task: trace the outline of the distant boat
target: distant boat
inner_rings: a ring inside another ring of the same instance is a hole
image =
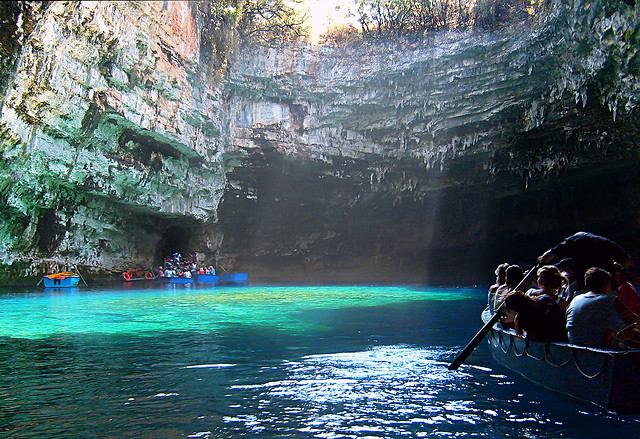
[[[214,285],[218,283],[220,279],[220,277],[216,275],[198,274],[197,277],[197,282],[200,283],[214,284]]]
[[[613,412],[625,414],[640,414],[640,350],[613,350],[580,346],[567,343],[533,341],[520,337],[512,330],[506,330],[494,325],[489,335],[489,348],[494,358],[503,365],[530,380],[560,394],[568,395],[580,400],[589,402]],[[486,325],[490,320],[492,314],[486,308],[481,316]]]
[[[171,277],[170,279],[170,283],[173,284],[189,284],[194,282],[193,278],[172,277]]]
[[[218,283],[222,285],[245,285],[248,280],[248,273],[226,273],[220,275],[219,281]]]
[[[79,274],[71,272],[62,272],[43,276],[42,280],[45,288],[49,288],[56,287],[56,288],[73,287],[77,286],[80,280]]]

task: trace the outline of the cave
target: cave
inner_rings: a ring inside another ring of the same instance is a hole
[[[178,252],[185,256],[189,255],[191,250],[190,245],[192,233],[191,228],[178,225],[171,225],[167,227],[157,245],[156,256],[158,263],[163,263],[166,258],[176,252]]]

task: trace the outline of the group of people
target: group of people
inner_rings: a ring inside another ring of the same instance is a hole
[[[533,340],[544,341],[568,341],[574,344],[589,346],[621,349],[626,348],[640,348],[640,297],[634,283],[636,278],[628,269],[634,262],[626,251],[614,242],[604,237],[584,232],[580,232],[569,237],[539,257],[537,269],[530,271],[526,278],[521,266],[504,263],[498,266],[495,272],[497,281],[489,289],[489,307],[492,313],[498,312],[502,315],[501,324]],[[551,264],[555,259],[560,259],[556,264]]]
[[[202,266],[198,269],[197,264],[197,254],[190,258],[183,258],[180,253],[176,252],[170,257],[165,258],[164,266],[159,266],[158,275],[160,277],[166,277],[193,278],[196,274],[209,275],[215,275],[216,271],[212,265],[206,267]]]

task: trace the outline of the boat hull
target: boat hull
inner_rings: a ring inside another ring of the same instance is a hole
[[[80,280],[80,276],[70,276],[62,278],[52,278],[45,276],[43,278],[43,284],[45,288],[65,288],[74,287],[78,285]]]
[[[216,284],[219,282],[220,278],[219,276],[215,275],[198,274],[197,277],[197,282],[199,283]]]
[[[173,284],[190,284],[194,282],[192,278],[177,278],[174,277],[170,278],[170,283]]]
[[[248,280],[248,273],[226,273],[221,275],[220,274],[219,284],[226,285],[245,285]]]
[[[610,411],[622,414],[640,413],[640,350],[621,351],[592,348],[563,343],[550,343],[530,341],[518,336],[514,331],[501,329],[498,324],[491,329],[488,336],[489,348],[494,359],[506,367],[528,379],[553,391],[595,404]],[[482,316],[485,323],[491,317],[486,309]]]

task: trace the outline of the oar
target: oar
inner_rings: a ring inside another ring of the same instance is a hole
[[[476,334],[448,367],[449,370],[456,370],[467,358],[471,354],[494,325],[498,322],[502,314],[501,312],[502,304],[501,304],[491,318]],[[520,282],[512,291],[518,290],[530,276],[533,273],[538,269],[539,265],[536,265],[528,271]]]

